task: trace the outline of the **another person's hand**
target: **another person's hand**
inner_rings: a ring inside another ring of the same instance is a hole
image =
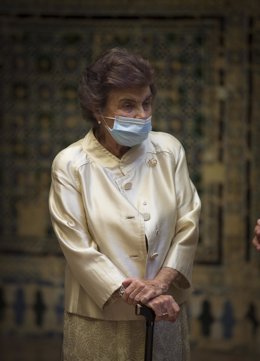
[[[260,219],[258,219],[254,230],[254,237],[252,241],[252,244],[255,246],[256,250],[260,252]]]

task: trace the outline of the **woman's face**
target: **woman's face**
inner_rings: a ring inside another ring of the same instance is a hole
[[[144,86],[146,87],[142,87],[123,89],[115,89],[111,90],[109,94],[107,99],[107,103],[103,111],[103,116],[110,117],[115,117],[116,115],[128,117],[135,118],[147,119],[151,115],[152,111],[152,94],[149,86]],[[112,127],[114,120],[105,118],[109,127]]]

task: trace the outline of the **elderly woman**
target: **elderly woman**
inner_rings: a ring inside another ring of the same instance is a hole
[[[53,163],[50,196],[50,210],[53,226],[66,260],[63,358],[67,361],[81,360],[142,361],[144,356],[145,323],[143,318],[135,315],[135,305],[140,302],[155,310],[156,318],[153,361],[186,361],[189,357],[188,331],[185,304],[191,284],[192,269],[198,236],[198,222],[200,210],[200,200],[189,177],[183,148],[177,139],[167,133],[153,132],[151,119],[153,101],[156,94],[152,66],[141,57],[118,48],[109,50],[84,71],[79,88],[80,103],[85,117],[93,121],[93,127],[86,136],[59,153]]]

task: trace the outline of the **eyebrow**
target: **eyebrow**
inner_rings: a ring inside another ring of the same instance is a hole
[[[123,98],[119,100],[119,103],[127,101],[132,102],[136,102],[136,99],[132,98],[126,98],[128,97],[124,98]],[[153,95],[151,94],[150,94],[142,101],[144,102],[148,100],[152,99]]]

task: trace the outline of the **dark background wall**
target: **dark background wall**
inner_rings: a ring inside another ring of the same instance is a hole
[[[0,329],[3,346],[7,348],[6,337],[17,340],[31,339],[58,345],[62,332],[63,296],[63,259],[50,225],[47,201],[50,182],[50,168],[52,160],[58,151],[84,135],[90,125],[81,119],[77,96],[78,80],[85,65],[108,47],[122,46],[139,52],[151,61],[157,72],[158,96],[153,118],[155,128],[175,135],[185,146],[192,179],[199,191],[202,201],[201,233],[194,274],[194,287],[190,304],[191,343],[194,349],[227,351],[235,353],[242,349],[248,355],[259,353],[260,291],[259,279],[260,271],[259,257],[250,246],[255,221],[260,215],[260,123],[259,119],[260,53],[260,1],[162,1],[155,3],[144,1],[42,1],[1,1],[1,69],[0,99],[1,133],[1,183],[0,298]]]

